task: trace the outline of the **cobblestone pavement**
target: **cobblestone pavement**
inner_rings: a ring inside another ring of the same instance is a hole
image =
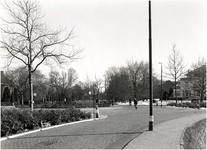
[[[7,140],[1,141],[1,148],[4,149],[92,149],[115,148],[122,148],[133,138],[142,133],[144,128],[148,127],[149,115],[149,106],[138,106],[137,111],[133,106],[129,106],[117,106],[108,108],[100,109],[100,114],[107,116],[107,118],[93,121],[64,126],[56,128],[46,130],[30,134]],[[153,111],[155,119],[155,125],[169,120],[181,117],[197,114],[201,114],[205,113],[205,110],[179,109],[175,108],[163,107],[154,107]]]
[[[183,143],[182,142],[182,135],[186,127],[187,127],[198,121],[203,119],[206,118],[206,114],[197,114],[199,115],[194,115],[176,119],[165,122],[155,126],[153,131],[148,131],[143,133],[139,136],[132,140],[125,148],[126,149],[178,149],[182,148]]]

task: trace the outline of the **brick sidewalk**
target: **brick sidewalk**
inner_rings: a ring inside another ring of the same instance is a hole
[[[199,115],[195,115],[181,118],[168,121],[154,126],[154,131],[147,131],[143,133],[139,136],[132,140],[124,149],[180,149],[182,148],[182,144],[181,139],[184,129],[189,126],[196,122],[205,118],[206,118],[206,114],[197,114]]]

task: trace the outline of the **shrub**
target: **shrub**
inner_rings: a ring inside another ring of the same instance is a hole
[[[199,104],[198,103],[186,102],[184,103],[176,103],[178,104],[174,103],[169,103],[166,105],[171,106],[182,107],[195,108],[199,108]],[[206,109],[206,104],[207,103],[203,102],[201,104],[200,102],[200,107],[205,107]]]
[[[49,102],[38,104],[34,104],[34,108],[70,108],[72,106],[71,102],[67,101],[55,101],[53,102]]]
[[[1,112],[1,137],[21,132],[23,132],[26,130],[33,130],[33,129],[42,127],[40,122],[48,122],[52,125],[57,125],[63,123],[74,121],[77,121],[83,119],[91,118],[91,113],[86,113],[79,110],[71,107],[63,110],[44,110],[46,109],[35,110],[32,112],[28,109],[18,109],[14,108],[10,109],[2,109]]]
[[[200,107],[202,107],[206,108],[206,102],[201,102]]]
[[[3,109],[5,110],[1,110],[1,136],[6,136],[12,133],[14,131],[12,131],[15,127],[16,123],[17,125],[16,121],[17,113],[16,109]]]
[[[90,100],[81,100],[79,101],[72,101],[74,102],[68,101],[59,101],[49,102],[38,104],[35,103],[34,106],[34,108],[69,108],[69,109],[73,106],[77,107],[75,108],[80,108],[93,107],[93,105],[95,105],[95,101],[93,104],[93,101],[92,100],[88,101]],[[100,101],[99,105],[98,103],[99,107],[107,107],[111,106],[111,101],[107,101],[109,100],[105,101]],[[18,105],[19,108],[22,108],[23,106]]]
[[[92,101],[84,100],[79,100],[81,101],[76,101],[74,104],[75,107],[78,108],[95,107],[96,103],[91,100]],[[103,102],[105,101],[99,101],[101,102],[97,105],[100,107],[107,107],[111,106],[111,101],[106,100],[108,101]]]
[[[26,129],[34,129],[34,121],[31,113],[27,110],[23,110],[23,111],[18,109],[12,108],[14,109],[8,109],[2,110],[1,115],[1,134],[4,136],[11,135],[9,134],[14,134],[18,132],[22,132]]]
[[[60,110],[46,110],[46,112],[44,114],[44,118],[43,118],[46,122],[50,122],[52,126],[53,125],[57,125],[61,123],[61,122],[60,116],[61,117],[60,113],[61,115]]]
[[[34,118],[33,115],[29,109],[22,109],[24,110],[19,110],[19,118],[18,118],[23,125],[24,125],[24,129],[34,129],[36,125],[37,127],[38,125],[34,122]]]
[[[61,112],[61,122],[66,123],[71,121],[71,117],[72,113],[71,114],[72,109],[66,109],[62,111]]]

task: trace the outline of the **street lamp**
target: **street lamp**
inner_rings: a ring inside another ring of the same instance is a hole
[[[90,101],[91,91],[89,91],[89,104],[90,106]]]
[[[150,112],[148,113],[150,113],[149,122],[149,131],[153,131],[154,120],[153,113],[153,90],[152,75],[152,42],[151,27],[151,1],[149,0],[149,87],[150,103],[149,108]]]
[[[162,106],[162,101],[163,97],[162,92],[162,62],[159,62],[160,65],[161,63],[161,108]]]

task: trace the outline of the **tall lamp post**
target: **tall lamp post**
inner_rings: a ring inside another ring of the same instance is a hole
[[[162,92],[162,62],[159,62],[160,65],[161,63],[161,98],[160,96],[161,100],[161,108],[162,106],[163,95]]]
[[[150,85],[149,86],[150,90],[149,88],[150,99],[150,103],[149,107],[150,111],[149,114],[150,112],[149,123],[149,131],[153,131],[154,120],[153,113],[153,90],[152,75],[152,43],[151,28],[151,1],[149,0],[149,78],[150,76],[149,81]]]

